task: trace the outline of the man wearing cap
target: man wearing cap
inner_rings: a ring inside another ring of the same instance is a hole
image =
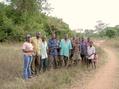
[[[32,44],[34,47],[33,51],[34,49],[34,55],[32,64],[31,69],[32,69],[32,73],[36,72],[35,73],[35,74],[39,74],[38,73],[40,70],[40,56],[41,58],[40,51],[40,46],[42,41],[41,38],[40,34],[41,36],[40,32],[36,32],[36,37],[32,37]]]
[[[29,34],[26,36],[26,40],[23,44],[22,48],[24,60],[22,61],[24,61],[23,74],[24,79],[26,80],[32,77],[31,70],[31,66],[30,68],[31,65],[33,52],[33,45],[31,43],[31,36]]]

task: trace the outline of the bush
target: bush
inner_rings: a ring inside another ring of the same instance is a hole
[[[14,1],[16,2],[12,2],[15,0],[12,0],[11,0],[11,4],[7,5],[6,5],[2,3],[0,3],[0,42],[9,41],[23,41],[24,35],[26,35],[28,33],[34,35],[36,31],[37,32],[41,32],[44,35],[49,36],[53,31],[58,33],[56,34],[58,34],[60,38],[64,32],[66,33],[70,32],[69,26],[64,22],[60,19],[55,17],[45,15],[45,14],[38,10],[34,11],[33,8],[34,7],[30,5],[36,2],[35,1],[35,0],[32,3],[32,0],[30,0],[30,3],[29,0],[26,1],[22,0],[16,0]],[[25,6],[28,8],[23,8],[21,2],[26,2],[22,4],[26,4],[29,3],[29,5]],[[22,7],[18,6],[15,10],[14,5],[18,5],[18,4]],[[36,8],[37,9],[35,6],[34,9]],[[44,0],[40,0],[42,1]],[[30,8],[32,9],[29,9]]]
[[[108,38],[113,38],[116,34],[117,33],[113,30],[107,30],[106,32],[106,36],[110,37]]]

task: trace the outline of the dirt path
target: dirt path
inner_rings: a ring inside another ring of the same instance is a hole
[[[104,46],[106,45],[101,46],[102,43],[103,45],[103,41],[100,41],[99,43],[98,41],[96,45],[104,48],[104,50],[107,54],[108,56],[108,60],[106,64],[105,63],[104,67],[100,68],[98,72],[97,70],[97,72],[94,76],[94,80],[93,78],[87,85],[84,85],[84,88],[80,88],[77,86],[71,89],[119,89],[119,88],[115,88],[114,83],[115,85],[115,79],[117,66],[118,66],[117,62],[117,58],[115,54],[115,51],[111,50],[113,49],[109,47]]]

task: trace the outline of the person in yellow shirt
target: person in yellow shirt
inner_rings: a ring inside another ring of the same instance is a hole
[[[39,71],[40,73],[40,68],[41,70],[40,65],[40,60],[41,56],[40,51],[40,47],[42,40],[41,41],[41,36],[40,32],[36,32],[36,37],[32,37],[32,42],[31,42],[34,48],[33,47],[34,54],[32,63],[31,67],[32,73],[38,74]]]

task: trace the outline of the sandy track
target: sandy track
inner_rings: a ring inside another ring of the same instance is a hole
[[[105,47],[107,46],[103,44],[105,42],[101,41],[100,42],[96,42],[96,45],[102,47],[107,54],[109,56],[107,57],[108,59],[107,63],[102,67],[97,72],[94,76],[94,78],[87,84],[85,84],[83,88],[80,87],[80,88],[77,86],[73,87],[72,89],[119,89],[119,88],[115,88],[114,85],[116,73],[117,66],[118,66],[117,62],[117,58],[115,54],[115,51],[111,50],[113,49],[109,47]]]

